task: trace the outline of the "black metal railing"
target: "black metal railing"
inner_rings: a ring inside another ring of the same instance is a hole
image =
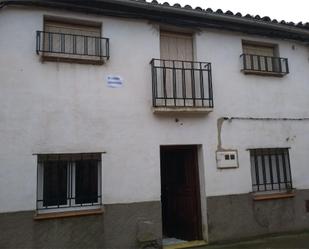
[[[153,107],[206,107],[213,108],[214,104],[213,103],[212,78],[211,73],[211,63],[206,62],[186,61],[174,60],[152,59],[150,63],[152,67],[152,81],[153,103]]]
[[[290,162],[288,148],[271,148],[269,149],[250,149],[251,167],[252,178],[253,192],[281,190],[287,191],[293,189],[292,182],[291,171],[290,166]]]
[[[83,59],[97,60],[101,61],[104,59],[109,59],[109,39],[107,38],[95,36],[90,36],[73,34],[52,32],[40,31],[36,31],[36,51],[38,55],[41,51],[45,55],[64,58]]]
[[[241,54],[240,56],[242,60],[243,64],[243,66],[242,70],[246,72],[257,72],[272,73],[277,74],[284,75],[289,73],[288,59],[286,58],[267,56],[258,55],[252,54]]]

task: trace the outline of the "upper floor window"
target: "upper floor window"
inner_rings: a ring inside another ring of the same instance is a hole
[[[101,187],[101,154],[97,153],[87,153],[83,154],[50,154],[38,155],[37,196],[37,210],[40,212],[45,212],[42,210],[66,210],[96,207],[102,204]]]
[[[243,41],[242,46],[243,50],[243,54],[241,55],[243,66],[242,71],[247,74],[256,74],[276,76],[282,76],[289,73],[288,62],[287,58],[283,58],[279,57],[279,53],[278,46],[274,44],[259,43],[253,42]]]
[[[151,63],[152,69],[153,99],[154,112],[164,112],[169,111],[176,112],[183,111],[207,113],[212,110],[213,106],[211,67],[211,63],[194,60],[193,45],[193,37],[192,33],[185,33],[162,31],[160,33],[160,59],[152,59]]]
[[[52,20],[46,19],[44,22],[44,31],[37,31],[37,53],[41,53],[43,59],[46,60],[61,61],[85,63],[98,64],[102,64],[104,60],[109,58],[109,40],[101,36],[101,32],[102,28],[100,24],[91,23],[87,24],[84,24],[76,22]]]
[[[250,149],[251,171],[252,176],[252,180],[253,192],[276,191],[287,191],[292,190],[292,182],[290,166],[289,153],[288,148],[269,148],[267,149]]]

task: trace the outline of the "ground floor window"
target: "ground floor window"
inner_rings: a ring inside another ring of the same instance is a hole
[[[250,153],[251,167],[252,178],[253,192],[270,191],[281,191],[279,190],[287,191],[292,189],[292,182],[290,166],[289,152],[288,148],[270,148],[264,149],[250,149]]]
[[[83,153],[81,154],[46,154],[38,155],[37,188],[37,210],[44,210],[64,208],[81,208],[101,205],[102,201],[101,190],[101,153]]]

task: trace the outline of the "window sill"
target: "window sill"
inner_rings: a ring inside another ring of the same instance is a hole
[[[245,74],[252,74],[256,75],[267,76],[282,77],[288,73],[271,72],[264,71],[248,70],[240,70]]]
[[[99,209],[86,210],[76,211],[58,212],[48,213],[40,214],[36,213],[33,218],[35,220],[41,220],[54,219],[72,217],[86,216],[93,215],[100,215],[104,213],[104,209],[102,208],[97,208]]]
[[[105,63],[104,59],[86,59],[81,56],[79,58],[69,57],[65,57],[54,55],[42,55],[41,58],[42,62],[48,61],[51,62],[61,62],[72,63],[85,64],[98,65],[102,65]]]
[[[153,107],[153,113],[159,114],[170,113],[170,114],[177,113],[186,113],[203,114],[207,114],[213,111],[213,108],[207,107]]]
[[[292,192],[285,192],[277,193],[265,194],[267,193],[261,194],[253,194],[253,200],[256,201],[272,200],[279,199],[291,198],[295,197],[296,193],[294,191]]]

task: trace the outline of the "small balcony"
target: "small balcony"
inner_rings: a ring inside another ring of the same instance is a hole
[[[88,64],[104,64],[105,60],[109,59],[109,40],[108,38],[93,36],[89,36],[74,34],[41,31],[37,31],[36,36],[36,52],[41,55],[43,61],[53,61],[72,62]]]
[[[273,76],[282,77],[287,74],[289,73],[288,59],[286,58],[267,56],[258,55],[250,54],[242,54],[240,56],[242,60],[243,64],[243,68],[240,70],[246,74],[255,74],[269,76]]]
[[[205,62],[186,61],[174,60],[153,59],[150,63],[152,68],[152,82],[153,104],[153,109],[155,113],[174,112],[207,113],[213,110],[213,103],[212,78],[211,73],[211,63]]]

